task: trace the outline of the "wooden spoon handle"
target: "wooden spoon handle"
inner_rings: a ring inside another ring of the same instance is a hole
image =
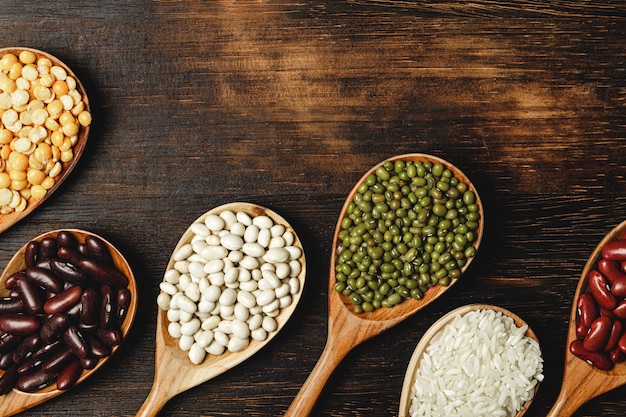
[[[310,414],[327,381],[335,369],[350,349],[343,349],[341,344],[335,344],[332,339],[329,339],[320,358],[298,393],[284,416],[287,417],[304,417]]]
[[[148,396],[141,407],[135,417],[152,417],[156,416],[163,407],[169,398],[167,392],[163,392],[161,388],[161,384],[156,383],[156,380]]]

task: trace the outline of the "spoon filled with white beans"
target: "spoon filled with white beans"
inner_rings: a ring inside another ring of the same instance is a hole
[[[287,221],[271,210],[251,203],[235,202],[214,208],[201,216],[185,231],[174,250],[165,271],[157,300],[158,308],[156,336],[156,366],[153,386],[137,416],[155,416],[168,400],[227,371],[251,356],[272,340],[293,313],[301,296],[306,270],[305,258],[301,242]]]

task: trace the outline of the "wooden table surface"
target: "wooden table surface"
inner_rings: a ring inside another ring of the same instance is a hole
[[[545,360],[545,380],[527,416],[544,416],[556,399],[561,382],[568,320],[575,289],[583,264],[601,237],[626,217],[626,3],[599,1],[542,2],[528,1],[396,1],[374,0],[318,1],[121,1],[117,0],[33,2],[5,0],[0,3],[0,46],[24,46],[45,50],[66,62],[84,82],[93,108],[93,129],[84,155],[69,180],[38,210],[0,236],[0,261],[4,263],[31,238],[50,229],[76,227],[96,232],[116,244],[131,262],[139,281],[140,307],[131,338],[98,375],[65,394],[22,414],[26,416],[134,416],[150,390],[154,371],[155,300],[168,258],[184,229],[200,215],[219,204],[244,200],[270,207],[292,223],[304,244],[309,267],[302,302],[282,333],[254,357],[217,378],[172,399],[161,412],[161,416],[282,416],[318,359],[326,340],[328,268],[334,225],[345,196],[366,169],[392,155],[415,152],[434,154],[456,164],[476,183],[486,208],[486,230],[479,254],[462,281],[431,306],[396,327],[354,349],[337,368],[318,401],[314,416],[396,416],[407,363],[421,336],[435,320],[456,307],[475,302],[505,306],[526,320],[539,336]],[[575,416],[623,416],[626,410],[625,387],[585,404]]]

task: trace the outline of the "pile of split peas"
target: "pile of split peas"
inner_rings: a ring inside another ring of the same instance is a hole
[[[80,130],[91,124],[91,115],[87,107],[87,102],[79,90],[77,80],[67,73],[66,69],[45,56],[40,56],[31,50],[23,50],[18,53],[6,52],[0,58],[0,214],[6,214],[25,210],[30,199],[42,199],[52,187],[63,170],[63,164],[74,159],[74,147],[78,141]]]

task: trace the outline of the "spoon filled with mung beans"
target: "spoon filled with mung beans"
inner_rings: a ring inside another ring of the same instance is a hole
[[[481,201],[475,188],[466,175],[453,165],[437,157],[424,154],[406,154],[393,157],[378,164],[365,173],[349,194],[344,204],[334,233],[328,289],[329,320],[327,341],[321,357],[287,411],[286,416],[304,416],[310,414],[330,375],[349,351],[361,343],[394,326],[439,298],[459,280],[471,263],[481,242],[484,226],[484,213]]]
[[[292,315],[301,297],[306,271],[306,263],[302,245],[295,232],[286,220],[272,210],[251,203],[235,202],[213,208],[193,222],[181,237],[168,263],[157,299],[158,308],[156,336],[156,366],[153,386],[137,416],[155,416],[169,399],[223,373],[249,358],[272,340]]]

